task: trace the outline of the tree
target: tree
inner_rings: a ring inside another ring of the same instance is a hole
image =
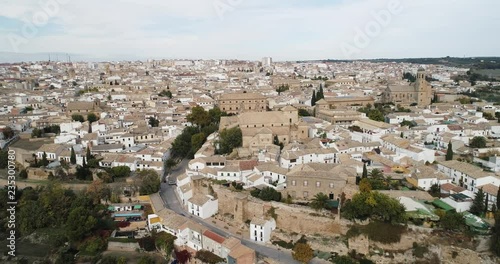
[[[76,165],[76,155],[73,147],[71,147],[70,162],[70,163],[74,165],[75,163]]]
[[[191,113],[187,116],[187,121],[188,121],[195,125],[200,129],[205,126],[209,125],[211,121],[210,117],[207,111],[205,111],[203,107],[199,106],[196,106],[191,109]]]
[[[315,106],[317,100],[316,96],[316,92],[317,91],[313,90],[311,101],[311,105],[314,106]]]
[[[320,99],[324,99],[324,95],[323,86],[324,85],[320,84],[319,90],[316,96],[317,97],[317,101],[322,100]]]
[[[242,132],[240,128],[238,127],[233,127],[235,128],[225,129],[220,132],[218,143],[218,152],[221,154],[229,154],[236,148],[241,147],[242,143]]]
[[[404,120],[400,123],[401,127],[405,126],[409,126],[407,127],[412,128],[416,126],[415,123],[411,121]]]
[[[20,171],[19,176],[21,179],[27,179],[28,175],[26,169],[24,169]]]
[[[81,240],[87,236],[97,223],[97,220],[93,217],[88,209],[84,207],[77,207],[72,209],[67,219],[66,224],[66,233],[70,241],[77,241]]]
[[[489,196],[487,192],[484,200],[485,201],[484,208],[484,213],[485,215],[488,211],[489,203]]]
[[[366,163],[364,163],[363,166],[362,178],[366,178],[368,177],[367,166],[366,168]]]
[[[169,171],[170,171],[173,167],[177,165],[177,163],[174,159],[170,158],[165,161],[165,166],[168,172]]]
[[[2,132],[3,132],[3,134],[6,139],[10,139],[10,138],[14,137],[15,134],[11,127],[8,126],[4,128]]]
[[[363,220],[368,218],[384,222],[397,223],[406,222],[406,217],[405,207],[397,200],[379,192],[375,191],[369,192],[361,192],[354,195],[351,200],[345,203],[342,215],[348,219],[359,219]]]
[[[175,251],[175,257],[179,264],[185,264],[189,262],[191,260],[192,256],[190,252],[186,250],[181,250],[183,251]]]
[[[72,120],[75,121],[80,122],[84,122],[84,117],[82,115],[78,114],[73,114],[72,116]]]
[[[43,152],[42,157],[42,166],[47,166],[49,163],[49,161],[48,161],[46,152]]]
[[[88,132],[91,133],[92,133],[92,123],[96,122],[99,119],[96,114],[92,113],[89,113],[87,116],[87,120],[89,124],[89,128]]]
[[[499,209],[500,209],[500,199],[497,198],[500,197],[500,189],[499,187],[497,191],[496,208]]]
[[[441,223],[441,227],[447,230],[462,230],[465,226],[465,220],[462,214],[458,213],[453,210],[449,210],[451,211],[447,211],[440,221]]]
[[[383,172],[381,170],[377,169],[373,169],[370,173],[370,177],[375,179],[379,179],[384,177]]]
[[[362,178],[359,184],[360,193],[361,192],[370,192],[372,191],[372,187],[370,181],[366,178]]]
[[[311,116],[311,115],[307,110],[303,109],[299,109],[298,111],[298,115],[304,117]]]
[[[480,216],[484,210],[484,193],[481,187],[476,194],[476,195],[471,206],[469,212],[475,215]]]
[[[167,90],[162,90],[158,95],[158,96],[163,97],[167,97],[171,99],[172,97],[173,96],[171,91]]]
[[[87,162],[91,160],[92,158],[93,160],[93,156],[92,156],[90,151],[90,147],[87,146],[86,153],[86,158]]]
[[[113,178],[122,178],[129,177],[131,172],[130,167],[126,166],[117,166],[110,169],[109,172]]]
[[[486,146],[486,138],[481,136],[476,136],[470,141],[469,146],[473,148],[485,148]]]
[[[43,131],[41,129],[35,128],[32,130],[31,137],[34,138],[41,138],[43,135]]]
[[[161,233],[156,233],[154,234],[155,244],[156,248],[164,251],[166,256],[170,257],[172,252],[174,249],[174,241],[178,238],[166,232],[159,232]]]
[[[159,120],[154,117],[150,117],[148,122],[151,127],[158,127],[160,122]]]
[[[495,223],[493,227],[493,232],[491,238],[491,250],[496,256],[500,256],[500,210],[496,212],[494,217],[495,219]]]
[[[93,175],[91,170],[87,167],[85,161],[85,157],[83,160],[83,166],[78,166],[76,170],[76,178],[83,181],[92,181],[93,179]]]
[[[445,160],[448,161],[453,160],[453,150],[451,140],[448,145],[448,148],[446,154]]]
[[[9,155],[7,149],[3,150],[0,150],[0,169],[6,169],[8,167],[9,159]]]
[[[369,111],[367,115],[368,118],[375,121],[384,122],[385,118],[384,119],[384,114],[379,110],[377,109],[373,109]]]
[[[202,146],[205,142],[206,138],[206,135],[202,132],[196,134],[191,137],[191,143],[192,153],[196,153]]]
[[[222,112],[219,107],[216,106],[208,111],[210,118],[212,124],[219,125],[221,117],[223,116],[227,116],[227,114],[226,112]]]
[[[327,195],[321,192],[317,194],[316,194],[312,200],[311,204],[310,205],[313,209],[318,210],[320,210],[326,208],[327,204],[327,203],[329,199]]]
[[[258,197],[262,200],[265,201],[281,201],[281,193],[275,190],[274,188],[270,187],[264,187],[260,192]]]
[[[153,170],[143,170],[138,173],[139,178],[141,182],[139,186],[139,189],[140,195],[147,195],[155,193],[159,191],[161,182],[160,179],[159,175]]]
[[[293,249],[292,255],[294,259],[302,263],[307,263],[314,257],[314,253],[311,247],[306,243],[296,243]]]

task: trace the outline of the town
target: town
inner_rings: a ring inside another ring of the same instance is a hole
[[[427,63],[392,61],[332,61],[276,62],[269,56],[259,61],[222,60],[163,60],[96,62],[47,61],[0,64],[0,184],[7,186],[8,159],[15,159],[17,198],[16,224],[18,233],[15,257],[7,255],[8,248],[3,248],[2,262],[37,263],[50,259],[58,263],[249,263],[497,263],[500,255],[500,116],[500,80],[476,73],[478,65],[499,63],[475,58],[473,67],[450,66],[445,63]],[[7,188],[1,190],[2,234],[8,234]]]

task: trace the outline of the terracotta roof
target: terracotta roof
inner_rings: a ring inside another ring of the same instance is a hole
[[[223,237],[209,230],[207,230],[202,234],[206,237],[220,244],[224,243],[225,240],[227,240]]]
[[[239,164],[240,170],[244,171],[247,170],[253,170],[256,165],[257,167],[258,161],[256,160],[250,160],[248,161],[240,161]]]

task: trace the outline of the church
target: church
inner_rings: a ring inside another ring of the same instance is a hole
[[[420,68],[417,73],[416,82],[412,83],[409,85],[389,85],[383,93],[382,96],[382,103],[393,103],[396,105],[400,104],[403,105],[407,105],[416,104],[423,107],[430,105],[433,96],[432,89],[430,85],[426,80],[426,73],[424,69]]]

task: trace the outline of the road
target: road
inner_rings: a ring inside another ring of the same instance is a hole
[[[257,253],[278,261],[281,263],[300,263],[293,259],[291,252],[277,249],[256,243],[250,240],[236,236],[218,227],[207,221],[196,216],[191,215],[186,211],[184,210],[175,193],[175,185],[169,185],[162,181],[160,191],[160,195],[165,205],[165,207],[179,214],[182,214],[189,217],[195,222],[208,228],[218,234],[225,237],[234,237],[241,240],[242,244],[256,251]],[[189,160],[184,160],[174,169],[173,169],[169,177],[170,180],[174,180],[185,171],[188,165]],[[314,264],[329,263],[316,258],[309,262]]]

